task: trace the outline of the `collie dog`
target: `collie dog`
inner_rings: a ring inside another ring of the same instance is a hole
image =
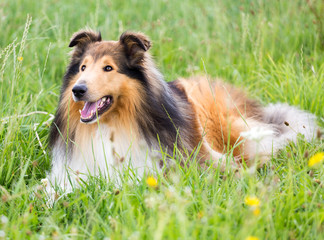
[[[167,167],[174,154],[181,155],[178,159],[187,165],[193,152],[196,160],[203,166],[212,165],[223,170],[227,167],[235,169],[242,163],[249,165],[257,159],[259,166],[265,162],[289,141],[295,141],[299,132],[307,140],[311,140],[316,129],[315,116],[285,104],[274,104],[264,107],[257,102],[246,97],[243,92],[218,80],[209,81],[207,77],[194,77],[187,79],[179,79],[167,83],[155,65],[148,51],[151,46],[149,39],[141,33],[126,32],[121,35],[118,41],[102,41],[101,34],[90,30],[74,33],[69,46],[73,48],[71,60],[64,78],[58,107],[50,132],[50,144],[53,160],[52,169],[48,177],[52,184],[67,189],[71,188],[79,177],[85,179],[91,174],[96,175],[102,174],[110,178],[124,168],[131,168],[137,179],[141,178],[145,173]],[[261,134],[262,138],[255,137]]]

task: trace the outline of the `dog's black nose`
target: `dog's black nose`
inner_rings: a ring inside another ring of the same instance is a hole
[[[79,98],[83,96],[84,96],[87,91],[87,86],[83,84],[77,84],[79,85],[75,85],[72,89],[72,91],[75,97]]]

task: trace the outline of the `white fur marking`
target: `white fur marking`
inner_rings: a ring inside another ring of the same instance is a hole
[[[90,175],[97,176],[101,174],[113,181],[117,184],[121,182],[119,173],[122,173],[123,168],[130,168],[136,173],[136,177],[142,178],[146,171],[161,170],[157,160],[151,158],[152,153],[145,141],[136,141],[135,137],[121,130],[115,130],[100,124],[100,128],[95,131],[93,135],[90,132],[88,136],[79,136],[76,131],[76,140],[71,155],[65,153],[65,145],[57,143],[53,150],[53,166],[48,178],[53,186],[57,185],[67,192],[71,191],[72,187],[69,181],[68,175],[69,175],[73,185],[77,183],[76,178],[79,177],[85,180]],[[48,188],[48,191],[51,195],[54,191]],[[110,139],[112,134],[114,135],[113,141]],[[122,158],[123,161],[118,161]]]

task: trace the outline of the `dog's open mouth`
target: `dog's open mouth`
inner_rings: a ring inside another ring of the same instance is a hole
[[[95,102],[85,102],[85,104],[82,110],[80,110],[81,118],[81,122],[88,123],[93,121],[102,114],[110,108],[113,102],[113,97],[111,96],[105,96]]]

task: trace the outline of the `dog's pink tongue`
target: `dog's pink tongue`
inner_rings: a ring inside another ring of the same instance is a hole
[[[99,105],[101,101],[101,99],[100,99],[96,102],[85,102],[84,108],[81,111],[81,118],[87,118],[91,116],[91,111],[96,112],[98,104]]]
[[[85,102],[84,108],[81,111],[81,118],[89,118],[87,117],[91,116],[91,111],[94,111],[95,113],[96,109],[96,102]]]

